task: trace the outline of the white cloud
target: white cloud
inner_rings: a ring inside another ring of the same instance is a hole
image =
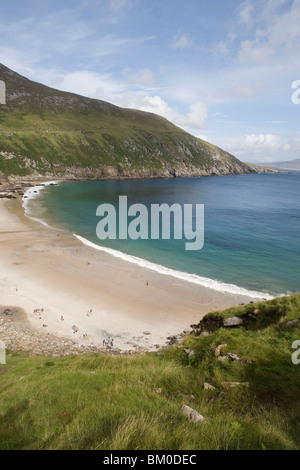
[[[182,124],[182,125],[189,128],[198,129],[202,129],[205,127],[205,123],[208,115],[207,108],[205,104],[201,102],[197,102],[190,105],[189,110],[186,116],[182,119],[181,118]]]
[[[111,7],[114,11],[118,11],[123,9],[129,5],[130,4],[129,0],[109,0],[109,1]]]
[[[222,55],[224,56],[229,54],[230,52],[230,50],[228,42],[224,40],[223,40],[219,42],[214,46],[213,47],[213,51],[214,55]]]
[[[175,49],[181,49],[188,48],[193,46],[193,41],[188,33],[183,33],[185,34],[179,34],[174,37],[172,47]]]
[[[253,24],[253,6],[251,3],[247,2],[243,4],[239,12],[239,21],[243,26],[246,25],[249,29]]]
[[[228,150],[235,154],[242,156],[250,153],[250,152],[254,155],[260,154],[264,151],[268,151],[276,149],[280,144],[280,136],[272,134],[248,134],[241,136],[228,140],[227,146]]]
[[[289,146],[288,150],[291,150],[294,154],[294,158],[300,158],[300,131],[299,131],[290,136],[290,137],[287,142],[288,148]]]
[[[244,63],[255,62],[253,63],[263,64],[271,58],[275,54],[276,50],[271,44],[267,43],[263,44],[258,40],[244,40],[241,44],[238,56],[239,61]]]
[[[153,73],[149,68],[143,68],[145,69],[139,69],[137,73],[133,74],[132,74],[129,69],[128,73],[125,72],[125,74],[130,81],[134,83],[138,86],[144,87],[145,86],[153,86],[155,83],[155,81]]]
[[[246,84],[240,84],[242,85],[238,85],[233,91],[233,95],[247,98],[252,97],[255,93],[254,89],[248,85]]]
[[[223,144],[223,148],[224,148],[242,160],[250,162],[263,163],[278,161],[285,161],[299,158],[300,150],[300,132],[298,132],[284,139],[283,140],[282,136],[274,134],[248,134],[242,135],[236,138],[228,139]]]
[[[294,54],[296,49],[300,47],[300,31],[299,27],[300,19],[300,4],[299,0],[293,0],[291,3],[286,0],[267,0],[262,8],[260,5],[255,14],[251,13],[252,19],[255,29],[254,37],[243,41],[240,46],[238,57],[240,62],[245,62],[263,63],[277,57],[282,56],[286,58],[287,54]],[[246,10],[244,10],[244,22],[249,24],[250,20],[250,16],[246,14]],[[285,5],[285,11],[281,9]]]

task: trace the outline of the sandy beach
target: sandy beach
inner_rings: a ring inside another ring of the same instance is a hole
[[[25,216],[21,198],[12,200],[0,199],[0,255],[1,265],[0,288],[0,305],[23,308],[26,313],[28,323],[35,332],[46,333],[71,339],[84,346],[96,345],[101,347],[103,339],[114,338],[114,347],[123,350],[155,350],[166,345],[168,337],[190,330],[190,325],[199,322],[206,313],[248,302],[254,298],[221,292],[184,281],[143,268],[84,245],[69,232],[48,228]],[[78,333],[73,332],[72,325],[78,326]]]

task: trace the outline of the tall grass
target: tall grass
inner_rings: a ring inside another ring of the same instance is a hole
[[[284,317],[271,325],[257,331],[242,329],[219,329],[207,337],[188,336],[184,343],[158,353],[150,353],[144,356],[118,357],[98,355],[56,358],[24,357],[13,355],[7,358],[7,365],[0,367],[0,449],[85,449],[128,450],[137,449],[160,450],[233,449],[299,449],[300,437],[300,406],[298,398],[300,382],[300,367],[293,364],[291,360],[293,338],[300,338],[300,327],[286,327],[287,320],[300,316],[298,305],[300,296],[293,296]],[[232,352],[249,362],[218,361],[211,348],[219,344],[227,344],[223,353]],[[205,424],[191,424],[183,414],[181,408],[184,403],[191,406],[206,418]],[[249,389],[241,386],[230,390],[222,384],[227,381],[249,382]],[[203,390],[204,381],[215,385],[215,390]],[[194,349],[195,354],[189,357],[184,348]]]

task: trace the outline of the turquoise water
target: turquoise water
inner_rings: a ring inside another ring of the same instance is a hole
[[[184,179],[124,181],[75,182],[62,183],[55,187],[50,186],[41,191],[37,199],[44,209],[42,216],[49,224],[65,228],[96,244],[114,249],[176,270],[235,285],[252,290],[269,293],[273,295],[300,291],[300,252],[299,245],[300,223],[300,172],[289,174],[236,175],[232,176]],[[96,226],[100,219],[96,215],[97,206],[102,203],[112,203],[117,207],[119,195],[128,195],[128,204],[141,203],[146,205],[167,203],[194,204],[205,204],[205,240],[203,249],[199,251],[185,251],[185,240],[112,240],[100,241],[96,235]]]

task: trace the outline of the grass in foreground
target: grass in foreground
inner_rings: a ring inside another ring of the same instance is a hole
[[[249,309],[259,309],[261,313],[258,322],[259,328],[219,328],[210,335],[204,337],[188,336],[183,343],[159,353],[150,353],[144,356],[118,357],[109,357],[98,355],[57,358],[23,357],[14,354],[6,359],[8,364],[0,366],[0,449],[87,449],[120,450],[146,449],[151,450],[242,449],[300,449],[300,406],[298,398],[300,383],[300,365],[294,365],[291,360],[293,341],[300,339],[300,325],[287,326],[287,322],[300,316],[300,294],[290,297],[230,310],[226,312],[214,313],[215,317],[223,318],[227,316],[249,314]],[[207,418],[205,424],[191,424],[180,410],[183,404],[187,404]],[[250,362],[220,361],[213,355],[212,348],[220,344],[228,344],[222,350],[224,354],[231,352]],[[249,382],[249,388],[239,387],[228,389],[222,382]],[[204,381],[214,385],[215,390],[203,390]],[[193,350],[194,354],[189,356],[185,350]]]

